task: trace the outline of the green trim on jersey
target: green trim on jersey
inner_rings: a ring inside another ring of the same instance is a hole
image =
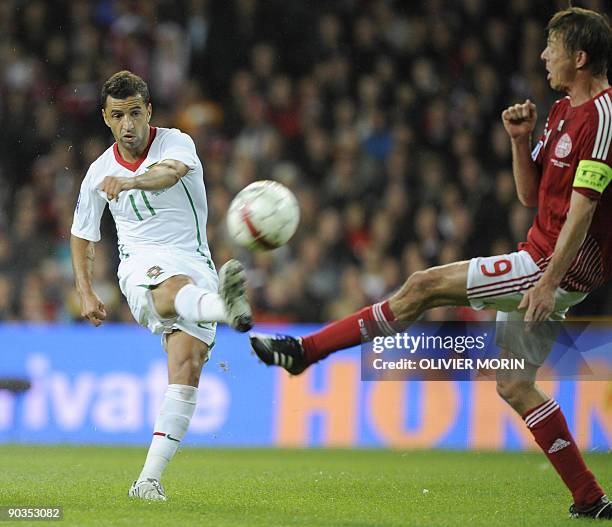
[[[139,221],[142,221],[143,219],[141,215],[136,206],[136,204],[134,198],[132,194],[130,194],[129,197],[131,204],[137,217]]]
[[[612,179],[612,168],[608,165],[602,162],[590,160],[581,160],[578,165],[573,183],[573,187],[586,188],[593,190],[602,194]]]
[[[154,209],[151,205],[149,201],[146,196],[145,192],[141,190],[141,194],[144,202],[145,204],[152,216],[156,215],[156,213]]]
[[[182,180],[179,180],[182,186],[185,191],[193,212],[195,219],[197,235],[198,247],[197,252],[203,256],[206,256],[201,250],[200,248],[202,244],[199,223],[194,203],[190,194],[186,186]]]

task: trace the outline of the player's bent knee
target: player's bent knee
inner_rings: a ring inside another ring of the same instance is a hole
[[[534,387],[534,382],[529,380],[517,379],[498,379],[497,382],[496,389],[499,396],[511,405],[520,402],[522,397]]]
[[[445,278],[436,267],[422,271],[418,271],[412,274],[408,279],[409,289],[418,298],[422,301],[425,301],[438,295],[444,287],[444,282]]]
[[[411,318],[418,315],[425,305],[430,297],[435,293],[437,285],[436,281],[437,279],[433,270],[427,270],[423,271],[418,271],[410,275],[401,288],[391,299],[393,311],[397,314],[399,319],[404,318]]]
[[[188,275],[176,275],[166,280],[153,289],[152,293],[156,311],[162,318],[168,318],[176,315],[174,304],[174,300],[178,291],[186,285],[194,282]]]
[[[190,277],[186,275],[176,275],[166,280],[159,285],[157,289],[162,289],[169,295],[173,298],[180,289],[186,285],[194,283]]]

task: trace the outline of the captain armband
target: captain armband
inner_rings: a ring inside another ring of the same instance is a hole
[[[593,190],[599,193],[603,193],[612,179],[612,168],[606,164],[598,161],[588,160],[583,160],[579,162],[573,182],[573,187],[586,188]]]

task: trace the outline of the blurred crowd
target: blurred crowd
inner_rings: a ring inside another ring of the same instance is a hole
[[[339,317],[392,293],[413,271],[475,256],[511,252],[525,236],[534,213],[518,204],[513,183],[509,142],[499,116],[505,106],[529,98],[538,105],[540,131],[551,103],[561,96],[550,91],[539,55],[545,43],[544,27],[551,14],[568,3],[544,0],[429,0],[425,1],[333,0],[322,2],[294,0],[107,0],[78,1],[6,0],[0,2],[0,281],[0,320],[65,321],[80,318],[69,255],[69,234],[76,197],[86,169],[113,141],[101,118],[98,96],[102,81],[120,69],[130,69],[148,81],[152,96],[154,126],[175,126],[192,135],[204,165],[209,205],[208,240],[217,265],[236,255],[247,265],[258,321],[319,321]],[[302,217],[298,233],[289,245],[271,253],[253,254],[238,250],[228,237],[223,219],[230,200],[242,187],[257,179],[275,179],[291,187],[299,199]],[[118,259],[113,221],[107,211],[103,221],[103,240],[96,247],[95,286],[106,304],[110,320],[133,321],[115,280]],[[612,295],[609,287],[594,294],[574,313],[598,316],[612,311]],[[432,314],[447,317],[476,316],[465,309]],[[603,11],[605,1],[573,2]]]

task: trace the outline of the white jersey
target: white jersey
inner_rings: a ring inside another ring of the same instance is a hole
[[[100,240],[100,221],[107,203],[116,224],[120,258],[125,259],[133,252],[163,247],[203,255],[210,263],[210,253],[206,237],[207,205],[202,165],[197,155],[194,143],[190,136],[177,129],[151,127],[149,145],[139,160],[133,163],[128,163],[120,157],[116,143],[105,151],[90,167],[82,183],[79,198],[77,202],[71,232],[74,236],[96,242]],[[171,187],[156,191],[131,190],[120,192],[118,201],[108,201],[106,194],[98,190],[105,176],[134,177],[144,173],[155,164],[166,159],[178,160],[190,168],[186,175]]]

